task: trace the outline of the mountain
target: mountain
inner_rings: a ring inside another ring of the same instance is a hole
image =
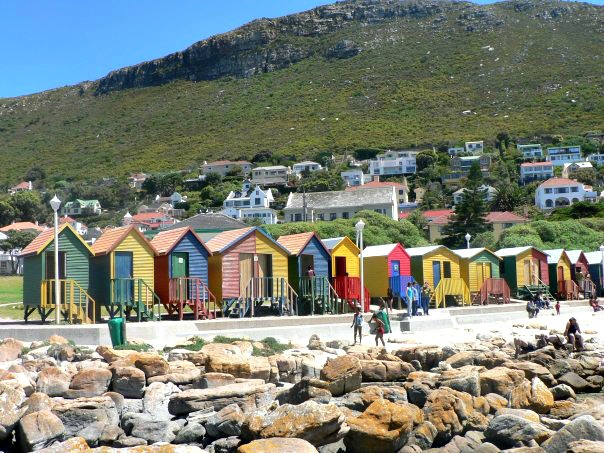
[[[574,135],[604,128],[604,7],[590,4],[543,0],[517,0],[482,6],[464,2],[438,1],[350,0],[281,18],[256,20],[231,32],[200,41],[182,52],[111,72],[99,80],[16,98],[0,99],[0,150],[3,160],[0,184],[15,183],[33,165],[43,165],[55,179],[85,179],[142,170],[153,171],[196,167],[204,159],[247,157],[270,150],[274,155],[301,158],[323,150],[342,152],[368,147],[388,148],[431,145],[439,142],[494,138],[499,131],[526,138],[551,134]]]

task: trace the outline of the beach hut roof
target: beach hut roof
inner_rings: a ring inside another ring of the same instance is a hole
[[[595,251],[593,252],[585,252],[584,254],[589,264],[601,264],[603,261],[602,254],[603,253],[599,251]]]
[[[407,248],[406,250],[410,257],[411,256],[422,256],[441,248],[446,249],[444,246],[438,245],[436,246],[427,246],[421,247]]]
[[[223,232],[215,236],[207,242],[207,247],[214,253],[221,253],[234,245],[249,235],[257,231],[275,244],[287,254],[290,254],[289,250],[276,241],[269,235],[261,229],[257,227],[250,227],[241,229],[228,231]]]
[[[456,254],[462,258],[467,258],[465,259],[471,258],[483,252],[484,251],[494,254],[491,250],[488,249],[483,247],[482,247],[477,248],[461,249],[456,250],[452,250],[452,252]]]
[[[21,257],[25,257],[39,254],[54,241],[54,229],[50,229],[41,233],[28,244],[22,251],[20,255]],[[66,229],[70,230],[81,242],[92,255],[93,253],[91,248],[71,226],[67,222],[59,227],[59,235]]]
[[[548,256],[547,260],[549,265],[550,264],[556,264],[561,258],[564,253],[564,249],[555,249],[551,250],[548,250],[544,251]]]
[[[515,256],[520,254],[528,250],[534,248],[531,246],[522,246],[520,247],[504,248],[499,250],[495,252],[496,255],[500,257]]]
[[[177,229],[161,231],[155,236],[151,242],[151,244],[155,249],[159,255],[168,255],[187,233],[191,233],[201,244],[208,252],[211,256],[211,251],[200,237],[195,232],[190,226],[186,226]]]
[[[327,249],[332,250],[345,238],[343,237],[338,237],[334,238],[324,239],[322,241],[327,248]]]
[[[282,246],[286,248],[291,254],[295,255],[299,255],[306,247],[313,237],[316,237],[319,241],[324,249],[329,253],[329,251],[323,242],[319,239],[318,235],[314,232],[308,232],[302,233],[289,235],[285,235],[280,237],[277,242]]]
[[[566,250],[566,253],[572,263],[577,263],[580,259],[582,253],[583,255],[583,251],[581,250]]]
[[[397,247],[398,243],[394,243],[392,244],[386,244],[374,246],[369,246],[364,249],[363,254],[364,258],[372,257],[387,256]]]
[[[153,254],[157,254],[154,248],[149,242],[143,234],[133,225],[111,229],[104,232],[93,244],[92,249],[94,255],[105,255],[111,253],[131,232],[140,238]]]

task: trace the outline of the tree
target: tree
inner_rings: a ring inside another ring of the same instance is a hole
[[[457,205],[454,213],[450,220],[449,224],[444,227],[443,232],[444,236],[443,243],[450,247],[459,247],[465,244],[465,236],[468,232],[473,237],[488,230],[489,226],[486,222],[485,218],[487,211],[487,207],[485,190],[480,188],[483,181],[480,166],[475,162],[470,169],[467,179],[466,187],[459,204]]]
[[[509,247],[526,246],[531,245],[545,250],[563,248],[567,249],[596,250],[604,241],[604,232],[591,228],[582,222],[577,220],[553,221],[539,220],[527,224],[517,225],[504,231],[499,242],[499,247]]]
[[[509,146],[510,138],[509,134],[506,132],[501,132],[497,134],[496,139],[496,146],[500,153],[500,157],[501,155],[502,159],[506,151]]]
[[[151,195],[170,196],[178,187],[182,185],[183,181],[182,175],[179,173],[169,173],[167,174],[156,174],[152,175],[146,179],[141,188],[148,194]]]
[[[494,211],[513,211],[524,202],[522,190],[514,183],[505,183],[499,185],[496,187],[497,191],[494,198],[491,203],[491,209]]]
[[[417,171],[421,171],[425,169],[434,165],[437,161],[437,157],[433,151],[423,151],[418,153],[416,157],[416,163]]]
[[[36,166],[34,166],[29,169],[25,175],[25,180],[35,182],[35,181],[39,182],[45,180],[46,178],[46,173],[44,169],[40,167]]]
[[[14,220],[16,215],[16,211],[10,203],[6,201],[0,201],[0,226],[4,226],[10,224]]]
[[[407,219],[411,223],[421,232],[425,234],[427,230],[428,225],[428,221],[421,210],[417,209],[411,212]]]
[[[27,231],[11,230],[6,233],[8,239],[0,240],[0,250],[8,254],[11,258],[12,273],[16,273],[20,265],[20,253],[37,235],[37,233]]]
[[[338,173],[324,170],[322,171],[316,171],[298,181],[298,192],[313,192],[336,191],[344,189],[344,181]]]
[[[15,212],[15,216],[22,221],[29,221],[33,222],[37,220],[42,220],[45,215],[45,210],[38,193],[33,191],[23,191],[17,193],[11,197],[10,202]]]
[[[221,174],[216,172],[210,172],[205,175],[203,182],[204,187],[205,186],[214,186],[218,185],[222,183],[223,179]]]

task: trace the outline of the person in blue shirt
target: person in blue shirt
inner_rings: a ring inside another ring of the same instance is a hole
[[[412,307],[413,305],[414,292],[410,282],[408,282],[406,292],[406,299],[408,314],[409,317],[412,317],[413,315]]]
[[[419,287],[418,283],[414,281],[412,285],[413,295],[413,316],[417,316],[418,314],[418,307],[420,299],[420,294]]]

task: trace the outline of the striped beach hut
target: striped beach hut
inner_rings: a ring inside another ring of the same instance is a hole
[[[405,290],[407,283],[412,281],[411,270],[411,261],[409,256],[402,245],[398,243],[365,247],[363,252],[364,268],[367,270],[365,276],[365,283],[372,297],[386,297],[388,294],[388,289],[390,286],[395,297],[404,297]]]
[[[126,314],[128,318],[133,310],[136,314],[137,321],[159,319],[160,313],[160,299],[154,291],[154,275],[155,251],[153,247],[141,232],[135,226],[125,226],[106,231],[96,240],[92,247],[94,256],[91,260],[91,293],[97,302],[97,315],[101,305],[106,307],[110,317]]]
[[[473,304],[486,304],[491,300],[500,301],[504,303],[509,303],[510,295],[509,287],[504,279],[500,278],[499,268],[501,259],[493,252],[486,248],[455,249],[453,252],[460,257],[460,275],[468,287],[470,292]]]
[[[216,302],[208,288],[208,257],[212,254],[203,241],[194,231],[191,226],[159,232],[150,243],[156,251],[154,274],[155,290],[169,314],[177,313],[180,320],[183,319],[185,308],[189,308],[192,312],[195,319],[212,317],[209,303]]]
[[[50,229],[41,233],[20,252],[23,259],[23,291],[24,317],[26,321],[33,312],[38,312],[43,322],[56,308],[56,302],[54,297],[55,285],[59,284],[61,296],[61,310],[63,319],[69,322],[86,323],[93,323],[95,319],[94,300],[88,293],[89,285],[89,261],[92,256],[93,252],[78,233],[68,224],[63,224],[59,229],[58,235],[59,245],[59,275],[55,277],[55,255],[54,230]]]

